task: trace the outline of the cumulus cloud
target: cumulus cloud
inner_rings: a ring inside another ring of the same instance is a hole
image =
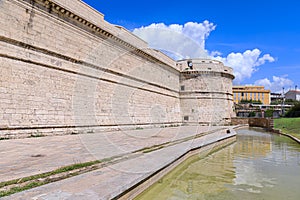
[[[286,74],[285,76],[280,77],[274,76],[272,77],[272,81],[267,78],[262,79],[255,81],[255,85],[260,85],[265,86],[266,89],[270,89],[272,92],[276,92],[281,93],[283,87],[287,90],[289,88],[293,85],[294,85],[293,81],[287,78]]]
[[[258,67],[268,62],[273,62],[276,60],[269,54],[260,55],[263,53],[259,49],[247,50],[242,53],[231,53],[226,56],[222,56],[222,53],[218,51],[214,51],[210,52],[205,49],[205,42],[210,34],[217,26],[206,20],[201,23],[193,22],[188,22],[183,25],[175,24],[167,25],[163,23],[154,23],[148,26],[134,29],[133,33],[147,42],[149,43],[149,47],[160,50],[176,60],[187,58],[213,58],[221,61],[226,65],[234,69],[235,78],[234,83],[239,84],[244,80],[251,77],[254,72],[258,70]]]
[[[221,52],[217,51],[214,51],[210,52],[210,54],[211,57],[221,56],[223,54]]]
[[[169,55],[175,59],[191,58],[208,57],[207,53],[205,50],[205,41],[209,35],[211,31],[215,30],[216,26],[212,23],[207,20],[201,23],[193,22],[188,22],[183,25],[176,24],[166,25],[163,23],[152,24],[148,26],[134,29],[133,33],[144,40],[147,41],[150,47],[156,49],[161,50]]]
[[[226,57],[217,56],[213,58],[216,59],[222,62],[226,65],[232,67],[234,70],[235,78],[234,82],[237,83],[243,82],[242,81],[247,78],[250,78],[255,71],[257,71],[257,67],[262,65],[266,63],[267,61],[270,62],[274,62],[275,60],[273,57],[268,54],[264,54],[262,57],[261,54],[262,52],[258,49],[254,49],[252,50],[246,50],[245,52],[241,53],[231,53]]]

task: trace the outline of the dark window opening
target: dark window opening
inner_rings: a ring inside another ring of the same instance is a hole
[[[189,120],[189,116],[184,116],[184,120],[187,121]]]
[[[185,90],[185,86],[183,84],[181,87],[182,92],[183,91]]]
[[[193,65],[192,61],[187,61],[187,64],[190,69],[193,69]]]

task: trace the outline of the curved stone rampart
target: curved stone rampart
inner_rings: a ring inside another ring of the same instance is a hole
[[[179,66],[181,70],[180,79],[180,97],[182,118],[185,123],[207,124],[216,125],[221,125],[230,123],[231,116],[233,111],[232,81],[234,77],[232,69],[223,65],[223,63],[215,60],[203,59],[189,59],[178,61],[177,66]]]

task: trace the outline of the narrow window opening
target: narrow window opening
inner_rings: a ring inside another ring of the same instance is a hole
[[[191,69],[193,69],[193,65],[192,61],[187,61],[188,67]]]

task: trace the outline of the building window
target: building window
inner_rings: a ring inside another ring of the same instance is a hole
[[[185,90],[185,86],[183,84],[181,87],[181,91],[184,91]]]
[[[187,61],[187,64],[190,69],[193,69],[193,65],[192,61]]]
[[[187,121],[189,120],[189,116],[184,116],[184,120]]]

